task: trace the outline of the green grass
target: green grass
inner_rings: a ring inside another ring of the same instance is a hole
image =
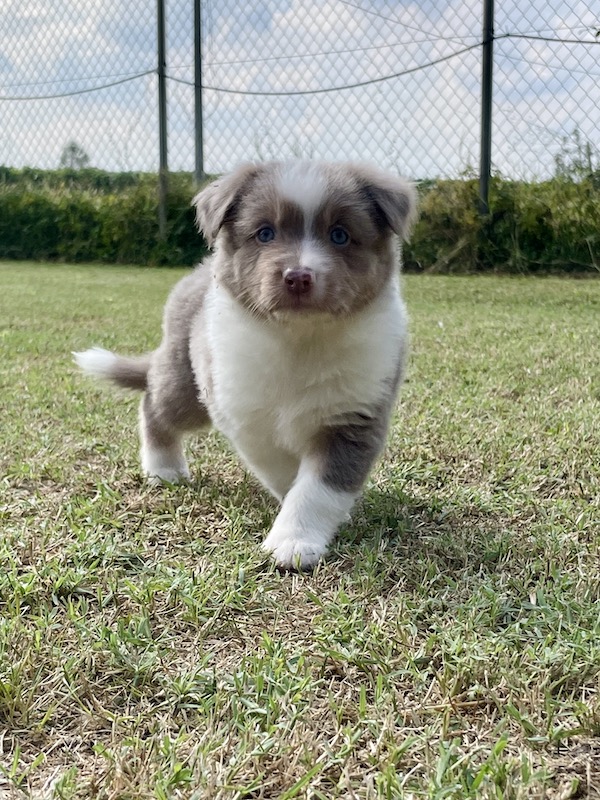
[[[277,509],[215,435],[189,442],[196,477],[190,486],[150,489],[138,477],[136,423],[137,398],[93,383],[75,372],[69,352],[95,344],[136,352],[158,344],[162,303],[181,270],[0,264],[0,492],[0,797],[5,798],[317,798],[591,798],[600,796],[600,474],[600,281],[407,276],[404,287],[412,318],[413,355],[387,450],[349,524],[326,561],[311,574],[279,575],[258,549]]]

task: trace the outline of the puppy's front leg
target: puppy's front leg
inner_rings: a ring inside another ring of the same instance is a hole
[[[373,463],[383,444],[387,425],[387,414],[372,416],[358,415],[348,424],[327,428],[316,438],[310,451],[302,460],[296,479],[285,497],[280,511],[268,536],[262,547],[271,554],[280,567],[300,569],[312,567],[322,557],[341,523],[346,520]]]

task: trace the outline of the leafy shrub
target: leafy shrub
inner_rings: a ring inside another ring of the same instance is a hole
[[[161,241],[158,231],[158,193],[156,176],[128,174],[117,176],[97,170],[60,170],[49,172],[34,170],[13,170],[2,166],[0,170],[0,258],[28,259],[148,264],[194,264],[206,253],[206,244],[197,231],[190,202],[195,192],[191,176],[179,174],[170,175],[167,208],[167,237]]]
[[[477,259],[479,232],[481,224],[477,211],[477,183],[475,178],[455,181],[441,180],[422,184],[420,188],[419,218],[404,255],[407,268],[436,272],[463,271],[469,265],[475,264]]]
[[[57,257],[59,246],[59,232],[56,224],[55,203],[53,199],[45,194],[29,190],[0,193],[0,257],[23,259],[52,259]]]
[[[490,190],[490,215],[484,219],[478,215],[478,181],[473,178],[434,181],[420,185],[420,218],[405,251],[407,269],[444,272],[485,271],[531,272],[542,271],[600,271],[600,187],[597,174],[592,174],[581,180],[559,177],[540,183],[528,183],[492,178]]]
[[[66,188],[95,191],[106,193],[117,192],[141,184],[156,186],[157,179],[155,174],[130,172],[116,173],[107,172],[94,168],[63,168],[55,170],[44,170],[28,167],[20,169],[0,165],[0,186],[13,185],[29,188],[37,188],[62,189]]]

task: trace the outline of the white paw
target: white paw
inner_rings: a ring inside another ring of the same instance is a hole
[[[175,484],[184,483],[190,480],[190,475],[189,470],[175,469],[169,469],[165,468],[160,471],[160,474],[156,472],[152,473],[144,472],[148,482],[151,486],[158,486],[164,483]]]
[[[287,535],[272,530],[262,545],[263,549],[270,554],[280,568],[300,570],[313,568],[325,553],[327,548],[327,542],[323,538],[295,535],[291,533]]]
[[[156,486],[162,483],[170,483],[174,484],[189,481],[190,473],[184,454],[178,445],[171,448],[154,448],[143,444],[140,452],[142,471],[151,485]]]

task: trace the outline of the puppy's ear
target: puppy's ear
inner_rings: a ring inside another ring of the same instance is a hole
[[[396,234],[407,240],[412,224],[416,221],[417,211],[417,194],[413,184],[397,176],[389,174],[371,166],[361,164],[354,167],[358,179],[370,201],[374,204],[379,218]]]
[[[194,198],[192,202],[196,209],[196,219],[198,227],[204,235],[209,246],[212,247],[223,224],[233,213],[236,205],[260,169],[260,165],[248,163],[239,166],[232,173],[222,176],[201,190]]]

